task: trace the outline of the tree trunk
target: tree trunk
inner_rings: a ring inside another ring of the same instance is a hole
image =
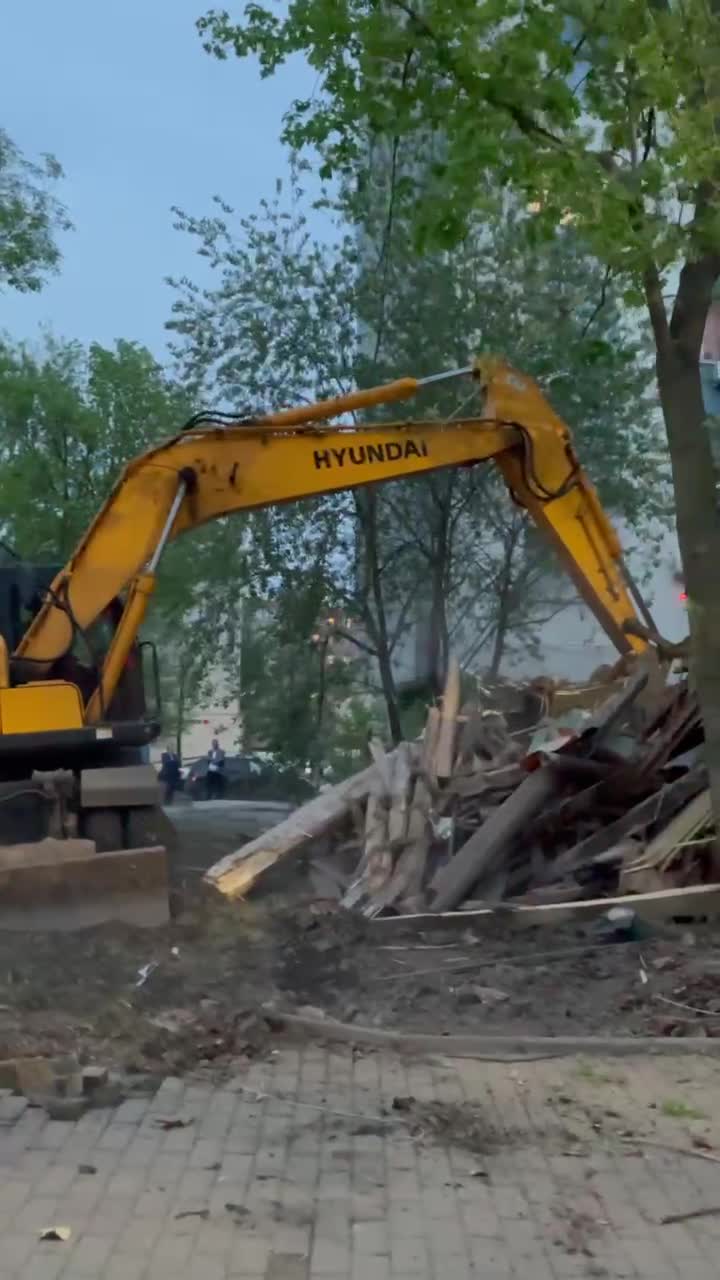
[[[378,669],[387,712],[389,731],[394,746],[402,741],[402,729],[392,664],[378,547],[376,497],[373,487],[368,488],[356,494],[356,508],[363,537],[366,583],[372,603],[372,610],[366,597],[363,607],[366,625],[371,632],[377,658]]]
[[[438,697],[444,688],[449,652],[449,635],[447,621],[445,582],[445,552],[441,551],[432,568],[427,664],[426,671],[433,694]]]
[[[714,282],[720,265],[713,257],[684,265],[670,326],[663,326],[656,296],[650,288],[648,302],[656,340],[656,364],[659,390],[672,464],[678,537],[685,579],[692,646],[692,675],[698,694],[704,726],[705,754],[716,826],[720,832],[720,586],[717,575],[720,564],[720,517],[718,513],[717,477],[706,422],[699,363],[702,336]],[[713,876],[720,880],[720,852],[716,844],[713,862]]]
[[[176,714],[175,743],[176,747],[176,753],[181,763],[183,758],[182,751],[182,747],[185,718],[186,671],[184,665],[181,663],[178,682],[178,696]]]
[[[433,534],[430,591],[430,608],[426,673],[433,693],[436,697],[442,694],[446,681],[450,647],[447,614],[447,585],[451,548],[449,534],[449,517],[452,489],[452,482],[441,485],[435,484],[432,490],[437,514],[437,523]]]
[[[498,678],[504,652],[508,629],[506,611],[501,608],[501,612],[495,632],[490,663],[488,669],[488,676],[492,681]]]
[[[493,649],[488,674],[493,680],[498,677],[510,624],[511,602],[511,595],[513,584],[513,565],[520,527],[514,516],[507,535],[504,541],[504,557],[498,584],[498,607],[496,628],[493,643]]]

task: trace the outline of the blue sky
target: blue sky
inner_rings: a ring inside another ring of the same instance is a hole
[[[312,85],[310,69],[299,60],[268,81],[261,81],[254,64],[231,59],[222,63],[204,53],[193,23],[209,5],[205,0],[94,0],[29,0],[25,6],[13,5],[4,13],[0,60],[0,123],[30,159],[51,151],[63,166],[66,176],[60,191],[77,229],[63,239],[62,273],[37,295],[0,294],[0,328],[16,339],[35,339],[42,325],[50,325],[56,335],[109,344],[119,337],[140,340],[163,358],[171,296],[163,277],[184,274],[202,280],[202,262],[196,258],[191,240],[172,229],[171,204],[197,214],[211,211],[211,197],[218,193],[241,214],[253,212],[262,196],[273,196],[275,179],[287,174],[287,159],[279,140],[282,115],[294,95],[307,93]]]

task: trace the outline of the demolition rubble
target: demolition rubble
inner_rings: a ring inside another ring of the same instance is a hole
[[[459,670],[452,664],[441,704],[430,709],[421,740],[401,743],[390,753],[371,743],[373,762],[358,775],[325,790],[282,823],[210,868],[206,880],[228,898],[245,896],[271,865],[301,852],[306,856],[319,893],[366,917],[441,917],[443,922],[507,911],[515,922],[541,923],[575,913],[582,917],[627,900],[657,917],[719,914],[720,902],[699,712],[685,677],[666,677],[657,663],[645,660],[609,685],[559,687],[540,680],[524,691],[524,707],[535,705],[534,721],[511,706],[501,709],[496,694],[461,705]]]

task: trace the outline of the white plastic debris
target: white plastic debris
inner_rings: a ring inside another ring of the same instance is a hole
[[[138,977],[135,986],[140,987],[144,985],[152,973],[158,966],[158,961],[152,961],[138,969]]]
[[[71,1238],[72,1232],[70,1227],[61,1225],[53,1225],[41,1229],[39,1236],[40,1241],[55,1241],[66,1242]]]

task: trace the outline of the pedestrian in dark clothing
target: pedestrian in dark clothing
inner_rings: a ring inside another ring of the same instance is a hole
[[[169,743],[161,757],[161,767],[159,773],[159,780],[164,786],[164,805],[172,804],[174,794],[180,784],[180,772],[181,768],[179,756]]]
[[[206,780],[206,798],[209,800],[222,798],[225,786],[225,751],[220,747],[217,739],[213,739],[208,756],[208,762]]]

